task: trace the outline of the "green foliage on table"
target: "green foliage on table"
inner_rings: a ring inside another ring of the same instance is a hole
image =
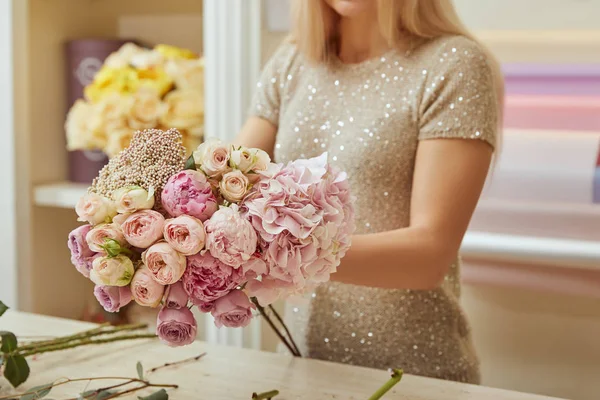
[[[168,400],[169,398],[168,394],[165,389],[162,389],[148,396],[144,397],[137,396],[139,400]]]
[[[1,316],[8,310],[8,306],[6,306],[1,300],[0,303],[0,316]]]
[[[3,376],[9,381],[13,387],[16,387],[23,383],[28,379],[30,372],[29,366],[25,358],[21,355],[17,353],[18,347],[18,341],[16,337],[12,332],[4,331],[0,331],[0,337],[1,341],[0,350],[0,359],[4,368]],[[8,308],[4,303],[0,302],[0,316],[3,315]]]
[[[51,382],[50,384],[42,385],[34,387],[29,390],[27,394],[21,396],[19,400],[38,400],[43,398],[49,394],[51,392],[53,385]]]

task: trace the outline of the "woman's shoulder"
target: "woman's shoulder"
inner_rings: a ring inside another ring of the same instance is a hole
[[[267,63],[272,69],[278,70],[282,72],[289,70],[295,65],[299,65],[301,62],[300,58],[301,58],[296,44],[290,40],[286,39],[280,44],[274,52],[269,59]]]
[[[430,56],[438,58],[438,62],[442,58],[472,58],[474,57],[484,59],[488,58],[487,52],[484,46],[472,38],[460,35],[445,35],[436,38],[430,39],[419,46],[417,53],[424,57]]]

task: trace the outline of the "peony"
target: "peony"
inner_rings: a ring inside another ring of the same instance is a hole
[[[165,307],[170,308],[180,308],[187,307],[188,302],[189,298],[188,295],[184,289],[183,285],[184,284],[180,281],[169,286],[167,290],[167,294],[165,303]]]
[[[117,214],[114,204],[112,201],[95,193],[89,193],[80,198],[80,199],[76,206],[76,212],[78,216],[78,221],[90,223],[92,225],[111,222],[112,218]]]
[[[220,328],[220,327],[224,326],[232,328],[248,326],[252,318],[252,310],[256,308],[250,301],[247,295],[241,290],[234,290],[224,297],[223,297],[215,302],[214,308],[211,313],[215,320],[215,325]]]
[[[121,227],[124,236],[128,243],[135,247],[142,248],[147,248],[162,238],[163,234],[163,229],[165,222],[165,218],[159,212],[152,210],[141,210],[143,211],[138,211],[131,215],[122,223]]]
[[[114,257],[103,257],[95,258],[93,262],[93,266],[90,272],[90,278],[96,285],[111,286],[127,286],[131,281],[134,274],[134,267],[132,262],[128,257],[121,255]]]
[[[78,271],[87,278],[89,278],[89,274],[92,267],[93,260],[96,255],[96,253],[90,249],[86,239],[87,234],[91,231],[92,227],[91,225],[83,225],[70,232],[68,239],[68,247],[71,253],[71,261]]]
[[[114,313],[120,311],[120,309],[130,303],[132,299],[132,294],[130,289],[128,286],[120,287],[102,286],[96,285],[94,289],[94,294],[99,303],[107,312]]]
[[[172,176],[167,182],[163,190],[161,197],[163,206],[168,213],[173,216],[190,215],[204,222],[211,217],[218,208],[217,201],[212,191],[212,187],[205,177],[201,172],[190,170],[184,170]]]
[[[193,156],[197,167],[212,178],[220,178],[222,175],[230,170],[229,164],[230,154],[230,150],[229,146],[222,144],[218,139],[208,139],[198,147],[196,151],[194,151]]]
[[[118,225],[114,223],[109,224],[102,224],[98,225],[88,232],[86,236],[86,240],[90,249],[95,252],[101,252],[105,251],[106,242],[111,239],[117,242],[122,246],[126,245],[126,242],[123,233]]]
[[[144,263],[148,268],[157,282],[163,285],[168,285],[173,284],[181,278],[186,268],[186,257],[175,250],[166,242],[160,242],[152,246],[142,254],[142,259]]]
[[[131,288],[132,296],[136,303],[145,307],[157,307],[160,303],[163,297],[165,290],[165,286],[155,281],[152,274],[146,266],[138,268],[131,282]]]
[[[165,67],[166,72],[173,78],[177,87],[181,89],[191,89],[200,93],[204,93],[204,59],[192,59],[190,60],[182,59],[168,61]]]
[[[257,235],[250,222],[240,215],[238,207],[235,204],[230,207],[223,207],[214,213],[210,220],[206,221],[205,228],[207,236],[206,243],[206,248],[210,251],[211,255],[226,264],[235,268],[239,268],[243,263],[249,261],[256,251],[257,245]]]
[[[122,214],[132,213],[139,210],[152,209],[155,201],[154,196],[154,191],[152,188],[148,193],[144,188],[137,186],[127,186],[114,191],[112,195],[117,211]]]
[[[219,183],[220,193],[227,201],[234,203],[238,203],[244,198],[248,191],[250,184],[248,178],[239,170],[234,170],[223,175],[222,179]]]
[[[205,234],[204,227],[201,221],[191,216],[186,215],[182,215],[173,219],[167,220],[164,226],[164,237],[166,242],[183,255],[190,256],[198,253],[204,248],[206,235]]]
[[[148,88],[143,88],[133,95],[133,101],[129,115],[127,117],[129,127],[135,130],[141,130],[155,128],[158,126],[160,118],[163,116],[166,111],[166,106],[161,100],[157,92]]]
[[[184,289],[189,296],[196,305],[204,305],[211,303],[225,295],[242,283],[244,277],[241,269],[236,270],[229,266],[224,264],[207,253],[202,255],[200,254],[188,257],[186,269],[182,279]]]
[[[203,135],[204,129],[204,101],[202,93],[195,90],[189,90],[177,89],[167,94],[164,100],[166,109],[160,120],[163,125],[168,127],[188,131],[191,135],[199,137]]]
[[[161,341],[171,347],[184,346],[193,343],[197,334],[197,323],[191,311],[185,307],[179,309],[163,308],[159,313],[157,319],[157,324],[156,333]]]

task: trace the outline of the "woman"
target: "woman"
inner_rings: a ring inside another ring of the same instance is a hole
[[[327,151],[332,163],[348,172],[355,197],[358,233],[332,282],[317,289],[305,319],[301,318],[304,356],[377,368],[401,367],[408,373],[464,382],[479,383],[479,370],[467,323],[459,305],[459,247],[483,187],[496,145],[503,84],[496,64],[476,41],[468,36],[449,0],[296,0],[293,15],[296,22],[292,40],[279,49],[263,71],[250,117],[236,142],[273,152],[276,162],[316,156]]]

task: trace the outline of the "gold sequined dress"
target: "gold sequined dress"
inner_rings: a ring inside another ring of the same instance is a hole
[[[250,114],[267,119],[278,126],[275,156],[277,162],[317,156],[327,150],[331,162],[348,173],[353,193],[357,198],[356,213],[359,233],[381,232],[408,226],[412,181],[418,141],[439,138],[476,139],[495,145],[498,118],[492,72],[484,51],[474,42],[459,35],[432,40],[405,54],[395,51],[359,64],[343,64],[338,60],[329,65],[311,65],[306,62],[293,44],[283,44],[264,68]],[[408,373],[464,382],[479,383],[478,361],[472,343],[469,326],[460,308],[459,255],[441,288],[430,291],[388,290],[335,283],[329,283],[319,287],[306,303],[288,303],[285,316],[304,355],[315,358],[376,368],[402,367]]]

